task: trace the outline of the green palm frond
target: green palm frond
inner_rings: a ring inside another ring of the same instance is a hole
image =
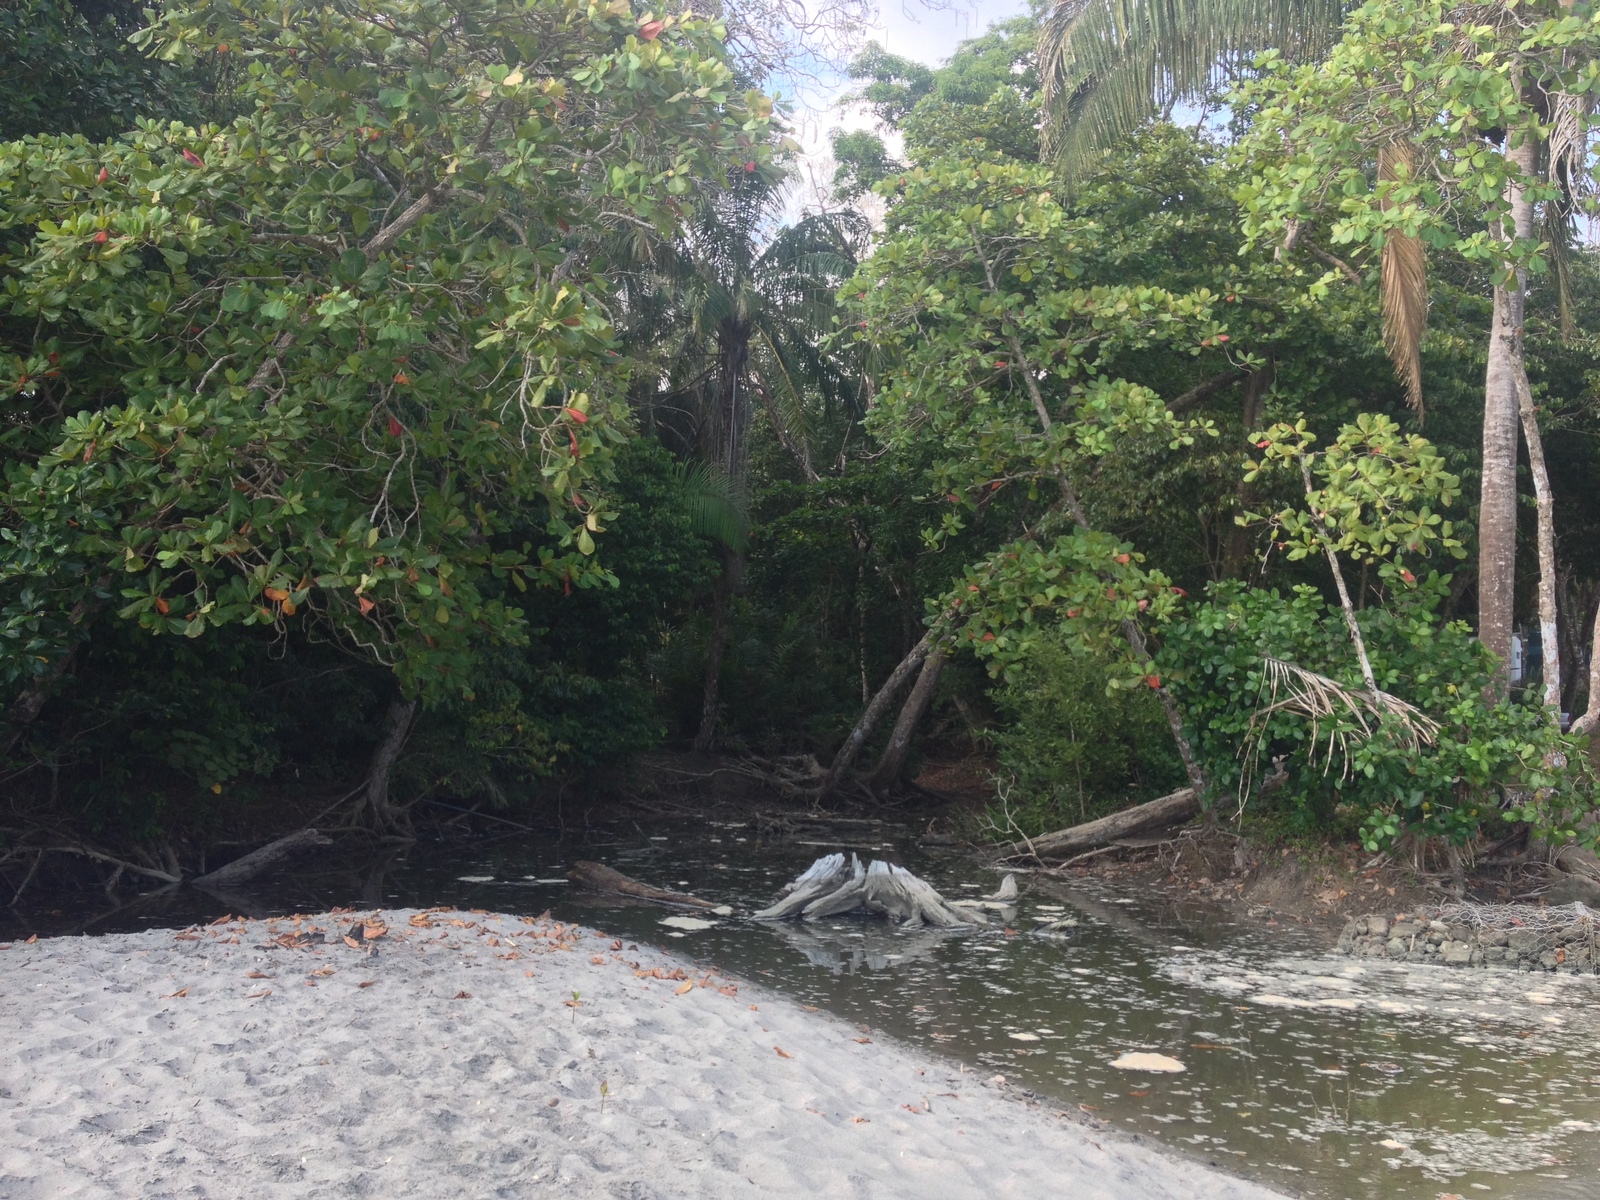
[[[1040,65],[1046,112],[1044,134],[1046,148],[1067,180],[1081,176],[1100,153],[1179,100],[1198,98],[1217,83],[1228,65],[1271,47],[1293,57],[1311,56],[1333,41],[1344,13],[1344,0],[1058,0],[1046,21],[1040,41]]]
[[[684,507],[694,532],[712,538],[735,552],[742,552],[748,547],[749,531],[748,501],[743,491],[720,465],[703,461],[691,463],[677,463],[677,482]]]

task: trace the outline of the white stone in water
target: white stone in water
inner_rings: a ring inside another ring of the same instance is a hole
[[[458,877],[458,881],[473,883],[484,883],[493,882],[495,877],[491,875],[482,876],[478,875],[464,875]]]
[[[1181,1073],[1186,1071],[1186,1065],[1174,1058],[1161,1054],[1145,1052],[1128,1052],[1113,1061],[1110,1066],[1116,1069],[1153,1073]]]
[[[675,915],[660,919],[659,924],[673,928],[688,931],[698,931],[714,927],[718,922],[688,916]]]
[[[1406,1144],[1392,1138],[1387,1138],[1377,1144],[1383,1147],[1394,1150],[1404,1150],[1408,1148]]]
[[[1009,1033],[1009,1037],[1015,1040],[1023,1042],[1036,1042],[1040,1040],[1040,1036],[1034,1033],[1022,1031]]]

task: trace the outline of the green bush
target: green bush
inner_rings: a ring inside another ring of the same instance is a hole
[[[1313,832],[1343,820],[1356,825],[1370,850],[1386,848],[1405,832],[1461,844],[1512,821],[1528,821],[1539,834],[1566,840],[1578,836],[1581,818],[1595,806],[1595,786],[1580,739],[1561,734],[1538,703],[1484,701],[1492,676],[1490,659],[1464,622],[1439,619],[1449,579],[1436,573],[1394,597],[1389,606],[1364,609],[1358,616],[1379,687],[1415,706],[1440,726],[1433,744],[1418,744],[1387,718],[1369,739],[1349,713],[1314,724],[1294,710],[1275,706],[1262,656],[1273,656],[1330,677],[1355,692],[1363,687],[1342,615],[1308,586],[1287,593],[1226,583],[1213,586],[1207,602],[1169,629],[1158,662],[1184,709],[1191,739],[1209,777],[1213,805],[1248,807],[1255,784],[1281,760],[1289,782],[1266,801],[1301,832]]]
[[[999,753],[999,785],[1009,817],[1029,836],[1088,819],[1170,791],[1182,784],[1183,774],[1162,709],[1149,689],[1107,691],[1108,668],[1098,659],[1074,654],[1053,638],[1042,638],[1015,678],[999,686],[992,696],[1001,717],[992,736]],[[997,806],[989,818],[1004,829],[1007,816]]]

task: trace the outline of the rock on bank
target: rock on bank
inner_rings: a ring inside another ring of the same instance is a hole
[[[878,1042],[861,1030],[669,956],[551,920],[469,913],[412,911],[232,922],[192,930],[49,940],[0,948],[0,1022],[8,1042],[0,1063],[0,1195],[12,1200],[71,1197],[607,1197],[981,1197],[1265,1200],[1268,1190],[1126,1143],[961,1073],[955,1064]]]

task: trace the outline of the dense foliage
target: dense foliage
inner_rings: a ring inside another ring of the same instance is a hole
[[[1342,76],[1261,58],[1221,133],[1154,121],[1061,169],[1041,143],[1040,14],[998,24],[936,69],[870,47],[853,62],[854,103],[876,127],[834,137],[834,197],[795,215],[784,117],[718,21],[587,0],[174,1],[148,19],[122,6],[31,0],[0,16],[0,462],[0,756],[16,809],[3,855],[43,828],[168,863],[174,845],[301,823],[383,777],[394,804],[528,805],[549,788],[602,787],[651,748],[830,759],[884,684],[889,718],[854,738],[875,756],[898,709],[916,748],[871,777],[879,792],[932,758],[970,758],[992,779],[998,823],[1035,832],[1194,782],[1214,812],[1385,847],[1406,834],[1461,843],[1518,820],[1554,837],[1590,837],[1587,750],[1531,688],[1495,695],[1498,663],[1474,640],[1485,368],[1493,291],[1519,265],[1533,282],[1520,341],[1545,437],[1560,561],[1562,709],[1589,704],[1585,647],[1600,594],[1597,263],[1558,229],[1537,244],[1495,234],[1509,161],[1487,112],[1551,124],[1511,103],[1501,78],[1451,41],[1454,66],[1362,91]],[[1371,0],[1330,54],[1377,76],[1449,15],[1418,0]],[[1429,306],[1409,377],[1386,342],[1384,244],[1399,237],[1424,248]],[[1573,10],[1536,26],[1572,95],[1588,92],[1593,19]],[[1411,127],[1413,172],[1378,163],[1419,87],[1436,115]],[[1280,700],[1289,669],[1351,701],[1328,718]],[[1533,508],[1525,479],[1517,611],[1534,609]],[[1539,203],[1576,204],[1584,191],[1569,174],[1530,186]]]

